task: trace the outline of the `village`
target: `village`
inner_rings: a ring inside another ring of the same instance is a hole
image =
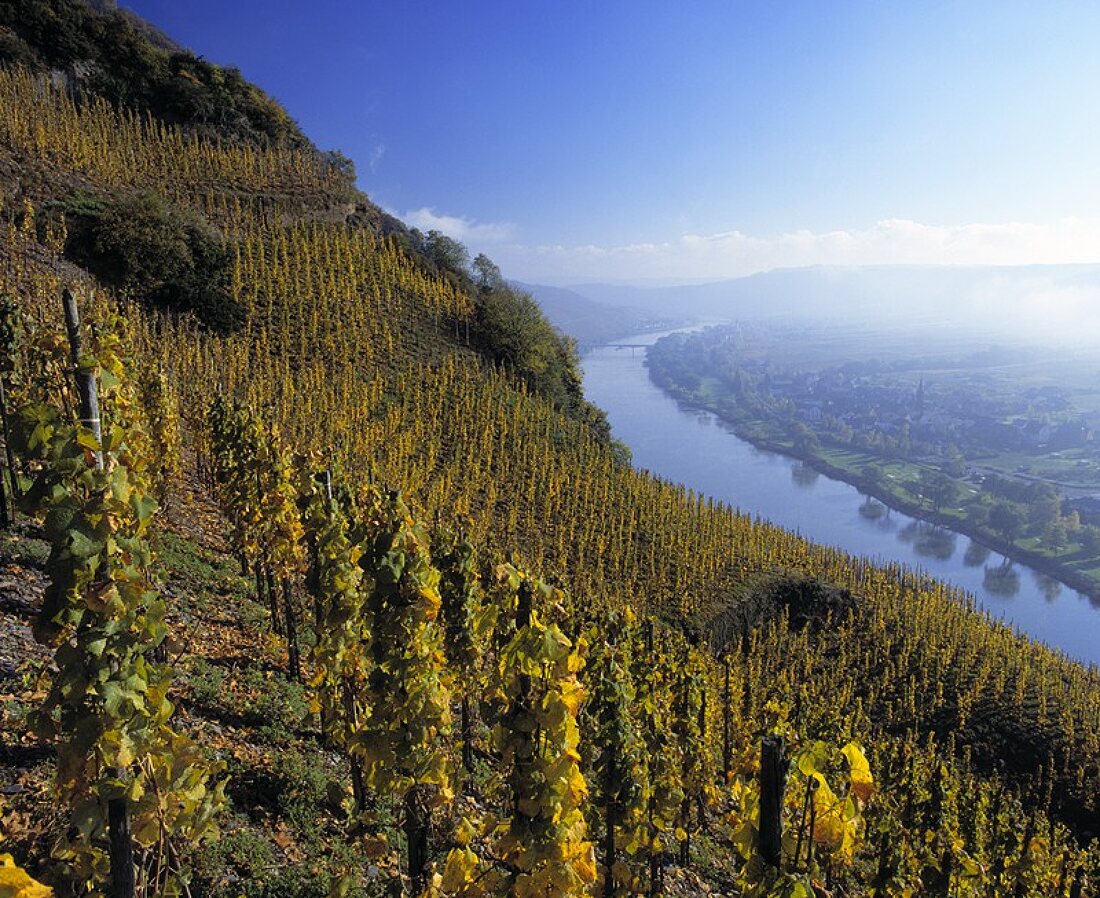
[[[793,355],[790,346],[806,344],[806,332],[799,329],[797,342],[785,327],[755,323],[723,325],[692,334],[667,337],[651,350],[648,361],[651,377],[675,396],[711,408],[736,425],[745,437],[824,464],[875,492],[965,520],[983,532],[1052,548],[1100,543],[1100,446],[1095,429],[1096,411],[1075,401],[1085,391],[1085,374],[1066,384],[1036,374],[1044,358],[1039,351],[1018,347],[948,349],[916,358],[895,349],[875,359],[853,359],[838,345],[813,357]]]

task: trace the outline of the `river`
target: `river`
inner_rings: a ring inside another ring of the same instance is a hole
[[[1083,662],[1100,665],[1100,601],[1093,600],[1024,565],[1012,563],[966,536],[922,522],[868,499],[853,486],[827,477],[789,457],[761,450],[741,439],[713,414],[684,406],[664,393],[649,380],[643,349],[602,347],[588,352],[582,360],[587,398],[607,411],[614,435],[631,448],[636,466],[695,489],[823,544],[834,545],[854,555],[902,562],[972,593],[983,608],[1027,634]],[[650,345],[664,333],[651,333],[621,339],[623,344]]]

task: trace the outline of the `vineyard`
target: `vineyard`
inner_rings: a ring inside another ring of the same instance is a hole
[[[811,543],[626,464],[588,419],[565,410],[480,349],[477,289],[427,261],[403,236],[374,227],[346,176],[313,149],[222,141],[96,99],[83,101],[15,67],[0,71],[0,263],[5,537],[0,572],[32,572],[45,598],[22,613],[38,644],[6,681],[0,773],[0,832],[15,860],[0,860],[0,894],[39,895],[24,869],[62,895],[646,895],[1089,896],[1100,883],[1100,676],[977,612],[968,598],[939,583]],[[214,224],[230,247],[229,294],[244,312],[239,330],[216,334],[191,316],[151,307],[136,289],[108,289],[66,256],[71,198],[150,189]]]

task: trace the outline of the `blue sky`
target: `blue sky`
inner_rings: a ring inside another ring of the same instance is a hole
[[[440,227],[498,260],[509,276],[550,281],[715,279],[783,265],[828,263],[1096,261],[1100,255],[1100,4],[1093,2],[855,2],[572,0],[342,2],[122,0],[127,5],[212,62],[234,64],[281,101],[319,146],[342,149],[356,161],[361,185],[375,201],[419,227]]]

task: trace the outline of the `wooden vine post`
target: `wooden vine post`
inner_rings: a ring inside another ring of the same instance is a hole
[[[297,633],[293,590],[289,578],[284,578],[281,582],[283,595],[286,635],[288,646],[288,667],[291,678],[298,683],[302,683],[303,679],[301,667],[301,659]]]
[[[1084,867],[1078,866],[1076,870],[1070,892],[1070,898],[1082,898],[1084,882]]]
[[[722,778],[721,782],[724,786],[730,779],[732,763],[731,730],[731,665],[728,651],[723,651],[722,658],[724,678],[723,699],[723,744],[722,755],[723,759]]]
[[[320,583],[321,569],[320,550],[317,530],[314,526],[306,529],[307,555],[306,592],[313,597],[313,615],[315,631],[319,631],[323,624],[325,600]],[[333,501],[331,470],[324,470],[313,475],[311,479],[311,488],[320,487],[325,519],[331,522],[335,511]]]
[[[760,787],[759,852],[766,864],[777,869],[781,867],[782,823],[781,819],[786,776],[786,764],[783,738],[778,736],[766,736],[761,743]]]
[[[530,626],[533,607],[533,590],[529,580],[525,579],[520,582],[517,592],[515,629],[518,634]],[[529,713],[533,702],[533,688],[530,676],[523,674],[518,677],[518,687],[517,704],[521,714]],[[534,758],[517,757],[515,762],[517,783],[530,777],[530,770],[534,765]],[[518,819],[521,813],[519,807],[522,794],[521,790],[513,786],[513,816]]]
[[[697,725],[699,733],[700,744],[705,746],[707,735],[707,692],[705,686],[701,689],[697,720]],[[698,821],[701,831],[705,833],[709,832],[709,824],[706,811],[706,797],[705,792],[701,787],[697,794],[696,799]]]
[[[0,358],[0,426],[4,442],[7,474],[10,488],[11,513],[8,507],[8,487],[5,483],[3,473],[0,471],[0,527],[7,529],[14,520],[16,504],[20,498],[20,489],[11,437],[6,391],[7,371],[12,370],[17,341],[16,316],[16,306],[9,296],[2,296],[0,300],[0,347],[4,355]]]
[[[0,470],[0,529],[7,530],[11,526],[12,520],[9,514],[8,500],[5,485],[5,473]],[[3,407],[2,388],[2,378],[0,378],[0,415],[4,411]]]
[[[62,295],[64,314],[80,407],[80,423],[90,430],[98,447],[102,447],[102,431],[95,369],[81,364],[82,349],[83,345],[79,312],[74,295],[67,288]],[[129,805],[123,796],[108,799],[109,852],[112,892],[112,898],[132,898],[135,894],[135,880],[131,826]],[[102,448],[94,452],[94,464],[99,471],[104,467]],[[116,770],[112,773],[121,779],[124,772]]]
[[[80,360],[83,345],[79,312],[74,295],[67,288],[62,295],[65,319],[80,407],[80,417],[79,422],[91,431],[97,443],[102,445],[102,430],[95,370],[82,365]],[[102,449],[98,448],[94,453],[96,469],[102,470],[104,465]]]

